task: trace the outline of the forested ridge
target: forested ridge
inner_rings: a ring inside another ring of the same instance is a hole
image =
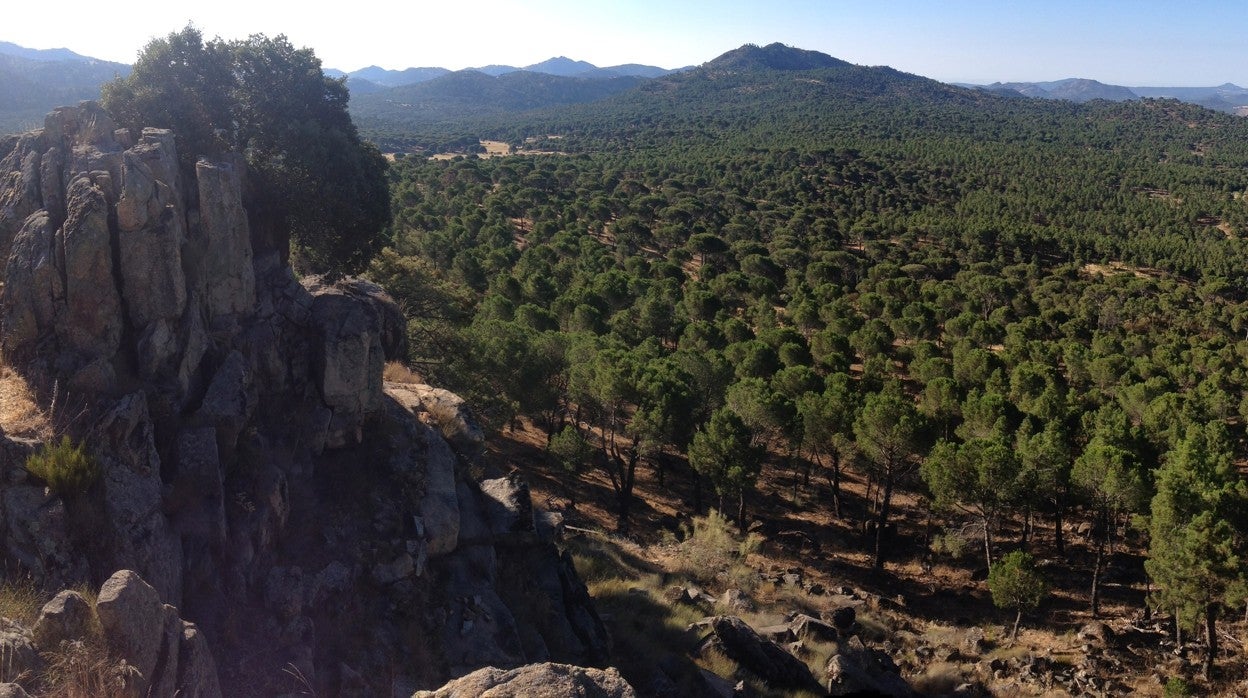
[[[1248,253],[1248,121],[1170,100],[1085,104],[1019,99],[955,88],[886,68],[776,64],[768,50],[746,47],[724,59],[591,104],[473,123],[442,123],[375,138],[409,147],[485,137],[554,153],[489,159],[401,157],[392,166],[393,243],[369,269],[409,309],[412,362],[420,372],[467,395],[497,430],[524,416],[545,431],[550,457],[566,464],[568,479],[596,469],[611,483],[618,530],[629,532],[638,476],[688,474],[687,505],[723,507],[746,529],[761,475],[792,471],[810,496],[791,503],[863,522],[872,564],[886,575],[891,563],[935,556],[954,565],[996,567],[1008,551],[1026,550],[1066,568],[1072,521],[1089,525],[1083,545],[1091,565],[1073,566],[1089,617],[1098,617],[1105,576],[1128,548],[1148,553],[1132,601],[1207,637],[1206,675],[1218,657],[1216,621],[1244,611],[1245,576],[1239,563],[1248,532],[1248,491],[1241,476],[1248,416]],[[919,532],[893,528],[901,492],[931,507],[939,525],[928,551]],[[866,483],[865,494],[841,488],[850,475]],[[1010,555],[1010,571],[1031,569]],[[970,543],[970,557],[948,557]]]

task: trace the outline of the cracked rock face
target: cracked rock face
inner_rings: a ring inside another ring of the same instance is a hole
[[[141,670],[149,695],[282,695],[314,688],[321,695],[389,695],[401,686],[428,687],[487,665],[510,667],[550,660],[602,664],[610,648],[605,628],[569,561],[552,543],[553,529],[514,477],[476,482],[484,436],[463,399],[431,386],[383,384],[384,362],[406,355],[406,320],[383,288],[361,279],[297,278],[268,240],[258,239],[243,204],[247,170],[241,156],[201,159],[190,169],[178,154],[176,134],[160,129],[121,131],[99,106],[88,102],[50,113],[42,130],[0,140],[0,353],[31,385],[46,412],[73,401],[73,436],[93,458],[100,476],[83,496],[56,496],[24,470],[25,458],[37,447],[0,434],[0,558],[50,589],[105,581],[98,614],[116,654]],[[64,598],[63,608],[50,608],[40,637],[69,636],[81,621]],[[578,686],[587,675],[558,669],[554,673]]]

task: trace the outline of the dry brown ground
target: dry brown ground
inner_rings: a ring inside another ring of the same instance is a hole
[[[968,555],[958,560],[928,553],[930,537],[943,529],[940,517],[931,515],[913,490],[895,494],[897,532],[883,573],[871,570],[870,539],[861,533],[861,522],[868,518],[865,481],[853,472],[843,474],[843,517],[833,516],[828,483],[823,474],[814,472],[806,485],[800,473],[765,467],[756,491],[747,501],[747,513],[765,542],[749,563],[764,574],[801,567],[806,578],[831,587],[846,584],[879,597],[901,627],[922,634],[933,629],[977,626],[1003,629],[1013,616],[995,609],[983,579],[982,549],[972,544]],[[1089,590],[1094,554],[1090,541],[1077,532],[1082,521],[1072,516],[1066,523],[1066,556],[1056,555],[1052,521],[1036,520],[1030,552],[1045,564],[1053,592],[1039,616],[1027,618],[1014,651],[1043,653],[1055,657],[1083,655],[1085,648],[1073,638],[1077,629],[1090,620]],[[562,512],[568,525],[610,532],[616,531],[614,496],[607,476],[598,469],[573,476],[545,456],[545,432],[525,419],[516,428],[491,438],[487,457],[504,471],[521,470],[531,487],[535,505]],[[679,535],[680,525],[695,513],[693,479],[683,460],[670,457],[662,483],[656,468],[646,463],[640,466],[629,535],[656,565],[670,569],[671,560],[661,559],[673,549],[661,543]],[[1129,532],[1112,555],[1112,578],[1102,589],[1101,616],[1106,619],[1138,618],[1144,609],[1143,558],[1139,539]],[[1155,668],[1148,657],[1141,657],[1128,682],[1141,695],[1160,695],[1160,688],[1148,678]],[[1019,521],[997,538],[1002,551],[1014,548],[1020,536]],[[704,493],[703,504],[714,505],[712,493]],[[1015,695],[1035,695],[1021,687]]]
[[[16,436],[35,438],[45,438],[51,435],[51,426],[49,418],[36,402],[33,394],[25,379],[7,365],[0,365],[0,428],[4,433]]]

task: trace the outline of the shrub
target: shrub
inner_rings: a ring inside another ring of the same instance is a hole
[[[987,582],[995,605],[1000,608],[1016,610],[1016,616],[1011,639],[1017,636],[1019,621],[1023,613],[1035,609],[1049,592],[1048,584],[1035,568],[1032,556],[1020,551],[1014,551],[1001,558],[990,570]]]
[[[76,444],[67,436],[63,436],[58,440],[45,445],[42,449],[28,457],[25,467],[29,472],[45,482],[50,489],[64,497],[83,493],[92,486],[99,476],[98,464],[85,451],[81,444]]]
[[[960,560],[968,556],[971,551],[972,546],[965,535],[958,531],[948,531],[933,537],[930,546],[932,552],[939,555],[946,555],[955,560]]]
[[[1193,695],[1192,688],[1184,678],[1177,676],[1170,677],[1164,686],[1163,695],[1167,698],[1181,698]]]
[[[680,546],[684,555],[682,572],[702,583],[728,583],[749,592],[757,582],[757,573],[745,563],[747,557],[758,550],[762,539],[753,534],[738,538],[728,517],[712,509],[706,517],[694,517],[687,539]]]

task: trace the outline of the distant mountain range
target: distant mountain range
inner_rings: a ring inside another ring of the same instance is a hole
[[[674,70],[638,64],[603,67],[561,56],[523,67],[493,65],[453,72],[441,67],[416,67],[393,71],[374,66],[346,73],[329,68],[327,75],[345,77],[352,94],[352,113],[375,130],[543,108],[592,102],[691,71],[691,66]],[[102,84],[116,76],[128,74],[131,66],[89,58],[66,48],[39,50],[0,41],[0,135],[40,126],[44,115],[54,107],[97,97]],[[1215,87],[1127,87],[1104,84],[1094,80],[1074,78],[1049,82],[1015,82],[986,85],[958,85],[996,94],[1084,102],[1097,99],[1119,101],[1143,98],[1173,98],[1217,110],[1248,116],[1248,89],[1229,83]],[[836,70],[854,66],[822,53],[775,44],[765,46],[747,45],[728,52],[698,67],[704,72]]]
[[[1228,82],[1215,87],[1129,87],[1102,83],[1096,80],[1080,78],[1069,78],[1050,82],[999,82],[988,85],[960,84],[962,86],[1004,93],[1017,93],[1027,97],[1085,102],[1097,99],[1113,101],[1125,101],[1146,98],[1169,98],[1200,105],[1210,109],[1242,115],[1248,115],[1248,89]]]
[[[29,49],[8,42],[0,42],[0,135],[26,130],[42,125],[44,116],[55,107],[98,97],[101,85],[116,76],[128,74],[131,66],[86,57],[64,48],[44,50]]]
[[[491,65],[467,69],[493,77],[519,72],[528,72],[565,77],[593,79],[623,77],[656,78],[676,71],[648,65],[630,64],[607,67],[599,67],[587,62],[560,56],[527,66]],[[346,77],[353,94],[371,94],[390,88],[407,86],[429,81],[451,73],[449,69],[438,67],[408,68],[404,70],[387,70],[374,65],[347,73],[332,69],[324,71],[329,75],[336,77]]]

